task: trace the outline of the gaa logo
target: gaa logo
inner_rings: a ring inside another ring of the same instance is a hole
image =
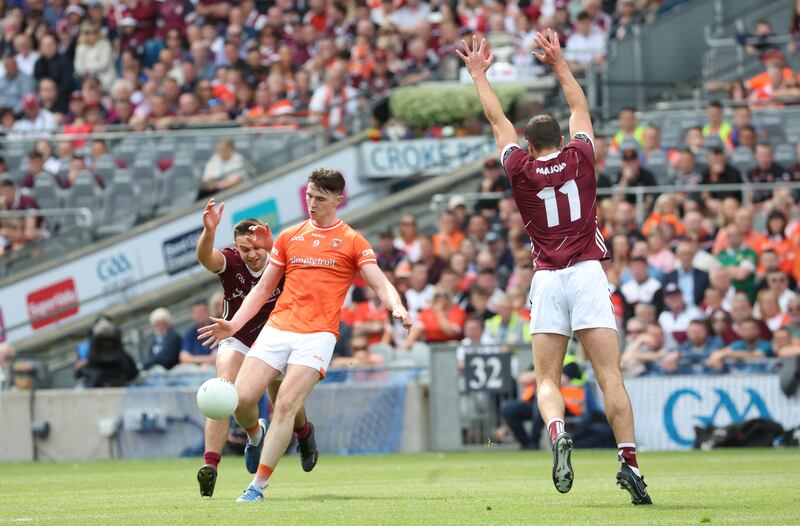
[[[342,244],[342,240],[337,238],[334,238],[331,242],[330,244],[331,248],[336,249],[340,248],[341,244]]]
[[[129,273],[133,270],[133,266],[127,257],[123,254],[119,254],[117,255],[100,259],[97,264],[96,271],[98,278],[103,282],[107,282],[121,277]]]

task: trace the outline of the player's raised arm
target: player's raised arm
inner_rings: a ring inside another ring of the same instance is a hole
[[[500,153],[508,144],[518,144],[518,137],[513,125],[503,112],[501,103],[488,82],[486,72],[494,60],[494,55],[490,53],[485,39],[482,39],[479,46],[477,37],[473,35],[471,47],[462,39],[463,51],[457,49],[456,53],[461,57],[474,81],[485,115],[491,126],[497,146]]]
[[[594,138],[593,128],[589,111],[588,101],[581,87],[576,80],[563,57],[558,36],[554,31],[548,29],[535,36],[535,44],[542,49],[542,53],[533,52],[533,56],[541,62],[550,66],[558,79],[571,112],[569,124],[570,128],[570,138],[577,133],[587,133],[593,144]]]
[[[224,209],[224,203],[221,203],[218,210],[215,209],[216,202],[213,196],[207,203],[202,215],[204,229],[197,243],[196,252],[197,259],[206,269],[215,274],[221,272],[224,268],[225,262],[225,258],[221,251],[214,248],[214,244],[216,229],[221,221],[222,213]]]
[[[376,264],[372,263],[367,263],[361,269],[361,273],[367,283],[376,293],[386,307],[392,311],[392,316],[401,321],[406,329],[411,328],[411,320],[409,314],[403,305],[399,294],[395,288],[388,280],[384,274]]]
[[[230,321],[219,318],[210,317],[212,324],[198,329],[198,340],[204,341],[203,345],[215,347],[223,340],[232,336],[237,332],[252,318],[258,313],[261,308],[272,295],[284,271],[283,267],[275,264],[269,264],[255,287],[248,293],[239,309]]]

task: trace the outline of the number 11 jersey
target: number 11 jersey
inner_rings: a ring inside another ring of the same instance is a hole
[[[547,156],[535,159],[516,144],[510,144],[504,147],[501,156],[502,164],[510,182],[514,198],[531,241],[534,270],[556,270],[566,268],[582,261],[608,259],[608,252],[598,226],[596,210],[596,182],[593,145],[590,137],[583,133],[577,133],[564,149]]]

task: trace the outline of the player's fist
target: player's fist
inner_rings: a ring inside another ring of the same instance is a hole
[[[268,224],[264,224],[250,227],[251,235],[246,238],[257,248],[266,250],[267,252],[271,251],[274,243],[273,235]]]
[[[202,342],[203,346],[207,346],[211,348],[216,348],[222,340],[233,336],[237,330],[230,321],[219,318],[210,317],[212,324],[199,328],[197,339]]]
[[[403,307],[398,307],[393,310],[392,314],[393,318],[401,321],[404,327],[408,331],[412,325],[410,316],[407,310]]]
[[[203,224],[206,229],[213,230],[219,225],[224,208],[224,202],[220,204],[219,209],[215,210],[216,202],[214,198],[212,197],[205,206],[203,214]]]

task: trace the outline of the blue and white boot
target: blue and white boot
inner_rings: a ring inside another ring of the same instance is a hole
[[[247,471],[252,474],[256,474],[258,467],[260,458],[264,443],[266,432],[266,421],[263,419],[259,419],[258,422],[260,429],[261,427],[262,434],[258,444],[254,445],[250,444],[249,440],[245,447],[244,458]]]

